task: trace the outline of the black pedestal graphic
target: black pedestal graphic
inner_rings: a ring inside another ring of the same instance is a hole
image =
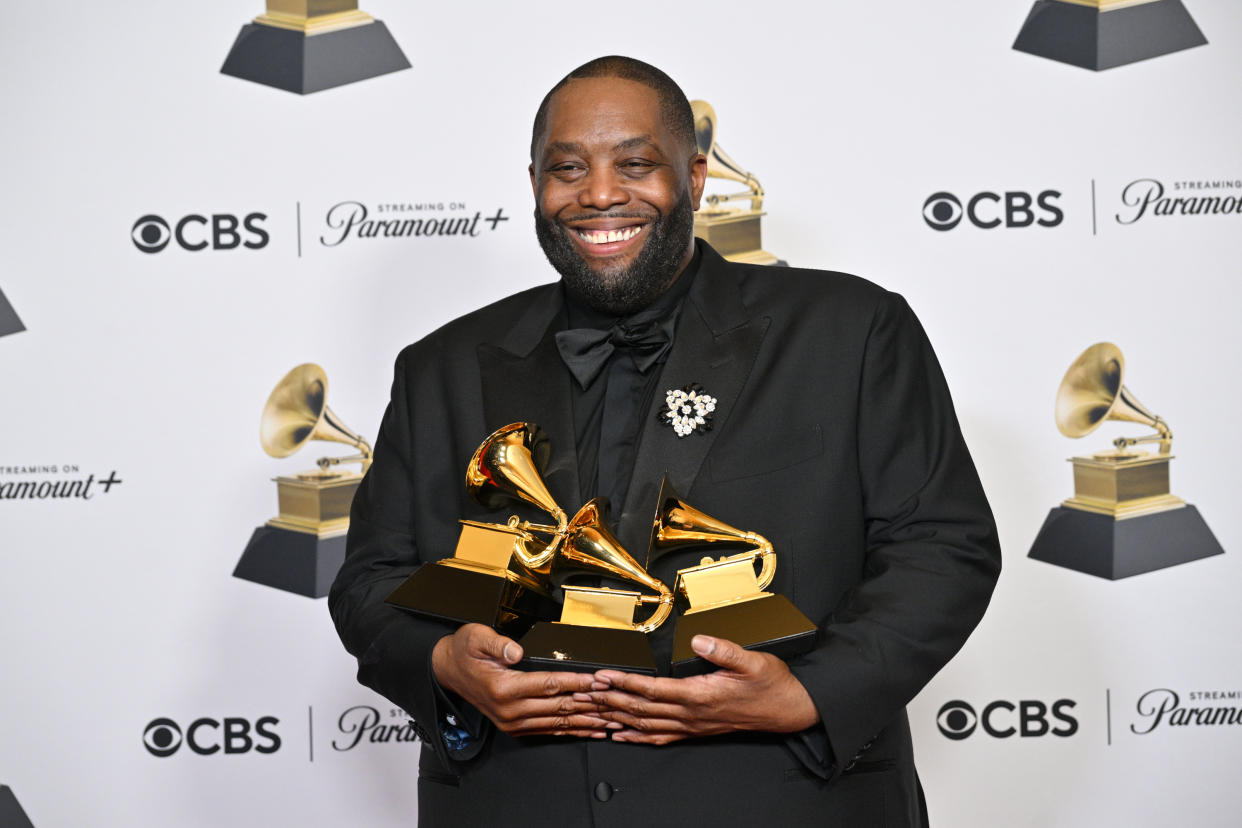
[[[0,825],[4,828],[33,828],[32,824],[9,787],[5,785],[0,785]]]
[[[235,577],[316,599],[326,596],[344,560],[346,543],[345,535],[323,538],[313,535],[264,525],[255,530],[233,573]]]
[[[1013,45],[1016,50],[1097,71],[1132,63],[1205,44],[1207,40],[1180,0],[1161,0],[1105,11],[1094,7],[1053,0],[1037,0]]]
[[[243,27],[221,69],[222,73],[300,94],[306,94],[409,68],[409,62],[383,23],[376,21],[368,24],[309,36],[299,31],[252,23]]]
[[[817,629],[784,595],[771,594],[764,597],[682,615],[677,619],[672,654],[671,674],[679,678],[702,674],[718,669],[716,665],[698,656],[691,647],[693,636],[701,634],[730,640],[746,649],[767,652],[786,660],[807,652],[814,646]]]
[[[11,305],[5,297],[2,291],[0,291],[0,336],[24,331],[25,327]]]
[[[478,623],[490,626],[507,635],[520,635],[536,620],[556,617],[560,608],[552,599],[503,577],[437,563],[429,563],[422,566],[387,597],[386,603],[417,613],[456,623]]]
[[[1029,553],[1030,558],[1112,580],[1116,580],[1220,554],[1224,551],[1195,507],[1188,505],[1182,508],[1120,520],[1105,515],[1059,506],[1051,510]]]
[[[654,676],[657,671],[653,653],[644,633],[634,630],[593,627],[539,621],[519,642],[524,652],[523,660],[516,665],[516,669],[528,671],[544,670],[574,672],[592,672],[603,669],[611,669]]]

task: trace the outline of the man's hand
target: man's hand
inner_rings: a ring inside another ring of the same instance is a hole
[[[455,692],[485,715],[502,731],[514,736],[551,735],[604,738],[610,730],[622,727],[597,716],[593,702],[575,700],[575,693],[589,690],[595,681],[590,673],[546,672],[524,672],[510,669],[522,659],[523,649],[514,641],[481,624],[465,624],[454,633],[439,640],[433,651],[433,671],[441,687]]]
[[[608,670],[596,672],[591,690],[573,694],[577,702],[590,702],[599,717],[625,727],[612,733],[613,741],[649,744],[665,744],[686,738],[738,731],[796,732],[818,723],[819,715],[808,693],[782,660],[770,654],[746,650],[731,641],[699,635],[692,640],[692,648],[700,656],[722,668],[712,673],[683,679],[657,678]]]

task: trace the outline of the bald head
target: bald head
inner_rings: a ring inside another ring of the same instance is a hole
[[[546,129],[548,109],[551,101],[557,93],[574,80],[590,78],[618,78],[639,83],[655,91],[659,100],[661,117],[671,137],[679,144],[678,148],[690,153],[695,150],[694,119],[688,100],[678,85],[666,74],[656,67],[633,58],[615,55],[597,58],[571,71],[546,94],[537,111],[532,131],[531,160],[535,161]]]

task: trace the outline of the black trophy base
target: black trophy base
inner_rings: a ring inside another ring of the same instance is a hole
[[[1112,580],[1116,580],[1220,554],[1224,551],[1195,507],[1188,505],[1177,509],[1120,520],[1105,515],[1064,507],[1052,508],[1028,555],[1032,559]]]
[[[344,560],[346,539],[344,535],[322,538],[313,535],[264,525],[255,530],[233,573],[236,577],[289,592],[313,598],[326,596]]]
[[[695,654],[690,643],[694,636],[701,634],[729,640],[749,650],[764,651],[783,659],[793,658],[810,650],[815,642],[817,627],[784,596],[775,594],[683,615],[677,620],[672,654],[671,675],[680,678],[703,674],[716,670],[717,666]]]
[[[7,785],[0,785],[0,826],[7,828],[33,828],[32,824],[10,789]]]
[[[2,291],[0,291],[0,336],[11,334],[24,331],[25,327],[18,316],[16,312],[5,297]]]
[[[1136,62],[1205,44],[1207,40],[1180,0],[1159,0],[1107,11],[1090,6],[1052,0],[1037,0],[1013,45],[1016,50],[1080,67],[1098,71]]]
[[[306,94],[348,84],[411,67],[409,62],[383,23],[376,21],[368,24],[309,36],[302,32],[254,23],[243,26],[221,69],[221,73],[300,94]]]
[[[519,641],[525,656],[515,669],[527,671],[595,672],[596,670],[609,669],[655,676],[657,670],[653,654],[645,634],[634,630],[591,627],[540,621]]]
[[[420,567],[388,596],[385,603],[416,613],[456,623],[478,623],[490,626],[508,635],[521,634],[535,619],[556,617],[560,607],[548,597],[501,576],[435,563],[428,563]]]

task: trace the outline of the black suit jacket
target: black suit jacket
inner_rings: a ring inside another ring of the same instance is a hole
[[[469,500],[463,484],[465,465],[484,435],[518,419],[540,424],[553,439],[545,479],[551,492],[570,514],[580,505],[569,382],[552,336],[564,319],[562,289],[557,283],[527,290],[450,323],[401,352],[372,467],[354,500],[347,558],[330,595],[331,611],[345,645],[359,660],[359,679],[405,709],[428,735],[419,768],[420,826],[505,824],[610,826],[715,824],[916,825],[926,821],[904,706],[962,645],[985,611],[1001,563],[995,526],[957,423],[941,371],[921,327],[903,299],[859,278],[837,273],[732,264],[704,245],[701,269],[684,305],[659,389],[696,382],[719,400],[712,431],[680,438],[656,417],[662,394],[647,415],[629,495],[611,520],[623,545],[642,560],[661,476],[666,472],[684,499],[702,511],[772,540],[779,560],[771,590],[785,595],[822,628],[816,650],[790,663],[817,706],[823,724],[805,735],[737,734],[655,747],[508,736],[489,727],[481,750],[467,763],[450,759],[437,729],[443,706],[429,669],[431,649],[452,627],[385,606],[382,600],[419,564],[453,554],[460,518],[504,520]],[[660,558],[651,573],[671,585],[676,569],[697,563],[701,549]],[[658,654],[667,655],[672,623],[653,636]]]

